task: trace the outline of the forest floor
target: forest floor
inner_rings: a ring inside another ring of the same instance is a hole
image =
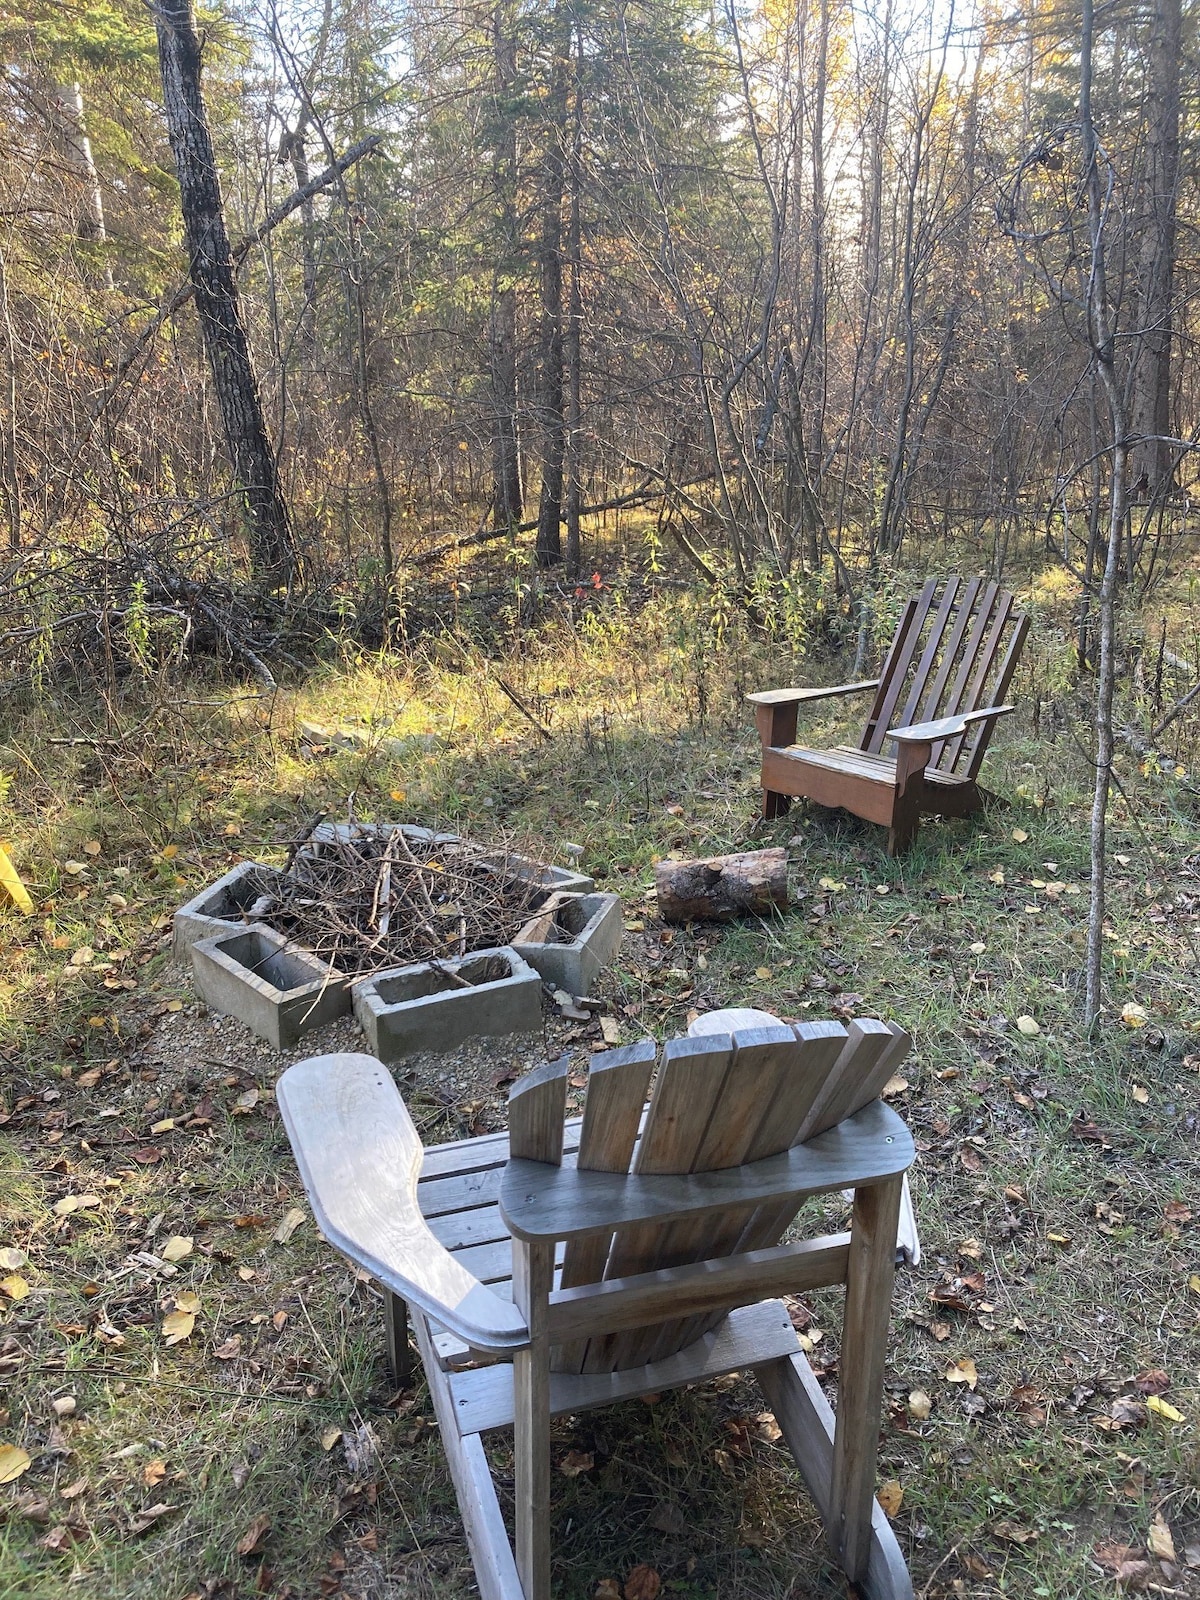
[[[449,1597],[473,1593],[469,1560],[426,1390],[388,1384],[379,1296],[317,1237],[271,1095],[287,1060],[352,1042],[344,1022],[283,1058],[197,1004],[186,973],[168,961],[174,907],[243,856],[275,861],[312,812],[404,818],[533,846],[549,860],[577,842],[587,869],[625,899],[625,942],[600,992],[625,1039],[681,1032],[692,1012],[746,1002],[795,1018],[878,1016],[902,1022],[915,1042],[894,1102],[919,1142],[912,1184],[925,1258],[897,1280],[880,1466],[896,1531],[921,1597],[1102,1597],[1120,1583],[1164,1595],[1200,1595],[1200,968],[1200,792],[1188,749],[1165,763],[1123,757],[1112,819],[1105,1020],[1092,1040],[1081,1029],[1080,973],[1088,899],[1086,692],[1072,687],[1059,595],[1042,592],[1016,699],[984,774],[1001,799],[978,821],[927,825],[906,860],[887,860],[880,830],[802,808],[766,827],[756,824],[757,749],[740,693],[802,675],[835,682],[844,663],[750,640],[674,588],[633,610],[613,594],[574,625],[546,625],[485,671],[478,658],[431,646],[402,661],[347,659],[273,699],[209,683],[145,683],[90,700],[45,691],[5,729],[0,769],[16,773],[0,817],[38,913],[0,912],[0,1480],[0,1596],[177,1600],[245,1596]],[[734,1379],[560,1423],[555,1430],[555,1594],[581,1600],[642,1564],[660,1575],[664,1593],[702,1600],[826,1600],[845,1592],[822,1553],[815,1516],[751,1382]],[[547,1017],[545,1034],[414,1061],[401,1080],[427,1143],[501,1126],[510,1073],[565,1047],[585,1068],[601,1029]],[[779,919],[727,928],[663,928],[648,897],[654,859],[778,843],[789,844],[795,907]],[[812,1362],[836,1385],[838,1298],[829,1292],[806,1305]],[[305,755],[300,723],[358,726],[367,748]],[[497,671],[550,733],[545,738],[497,687]]]

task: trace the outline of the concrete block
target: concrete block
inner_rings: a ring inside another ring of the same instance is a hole
[[[416,825],[393,822],[367,823],[331,823],[325,822],[313,829],[309,839],[315,844],[319,844],[372,837],[386,837],[398,829],[409,841],[442,845],[456,844],[461,842],[460,836],[452,833],[441,833]]]
[[[549,983],[575,996],[588,996],[604,968],[610,964],[618,951],[623,930],[623,916],[619,896],[595,892],[578,895],[553,894],[539,915],[526,924],[513,940],[513,948]]]
[[[547,895],[557,892],[579,895],[591,892],[594,888],[594,879],[588,875],[566,868],[551,865],[520,854],[497,852],[492,858],[497,865],[505,867],[513,878],[530,886],[531,890]]]
[[[256,926],[197,941],[190,947],[196,991],[210,1008],[242,1021],[277,1050],[289,1049],[301,1036],[350,1010],[350,994],[345,975],[268,927]]]
[[[370,1052],[386,1063],[421,1050],[446,1052],[471,1037],[537,1030],[541,1025],[541,979],[511,947],[499,947],[440,962],[437,968],[428,962],[389,970],[355,985],[352,996],[355,1013],[366,1034]],[[463,989],[445,973],[454,973],[472,985]]]
[[[251,861],[243,861],[210,885],[177,911],[174,916],[172,953],[175,960],[185,962],[189,959],[190,947],[196,942],[247,927],[245,914],[261,895],[273,892],[283,876],[277,868]]]

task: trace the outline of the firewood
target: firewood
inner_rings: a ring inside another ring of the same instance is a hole
[[[658,908],[663,921],[682,922],[690,920],[723,921],[746,915],[764,915],[787,908],[787,852],[782,847],[692,860],[660,862],[655,868]]]

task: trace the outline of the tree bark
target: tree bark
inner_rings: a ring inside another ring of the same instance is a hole
[[[569,164],[568,247],[569,290],[565,342],[565,361],[567,376],[566,457],[567,471],[566,508],[566,565],[569,578],[578,578],[581,563],[582,445],[582,375],[581,371],[583,318],[581,274],[582,270],[581,197],[582,178],[584,53],[582,36],[576,23],[573,123]]]
[[[740,916],[764,916],[788,906],[786,849],[778,848],[713,857],[704,860],[662,861],[655,868],[658,910],[664,922],[727,921]]]
[[[516,23],[508,3],[496,4],[493,13],[493,90],[492,180],[495,191],[499,250],[493,282],[490,336],[490,368],[493,474],[492,521],[495,526],[511,529],[521,522],[524,507],[518,416],[517,300],[515,279],[522,247],[516,201],[517,163],[516,115],[512,103],[516,90]]]
[[[1135,354],[1130,416],[1133,475],[1147,500],[1158,495],[1170,479],[1173,453],[1165,438],[1170,434],[1176,210],[1179,175],[1180,108],[1181,0],[1154,0],[1148,60],[1149,83],[1138,307],[1139,336]]]
[[[564,0],[559,0],[553,21],[549,112],[542,172],[540,263],[541,311],[539,362],[538,424],[541,441],[541,486],[535,556],[537,567],[546,568],[562,561],[561,531],[565,442],[564,393],[562,214],[564,195],[566,122],[570,32],[569,10]]]
[[[220,183],[203,99],[201,47],[190,0],[159,0],[154,11],[168,131],[180,185],[185,242],[206,354],[211,368],[234,474],[243,492],[250,561],[256,575],[274,585],[289,584],[295,569],[295,548],[237,296],[233,259],[224,217]]]

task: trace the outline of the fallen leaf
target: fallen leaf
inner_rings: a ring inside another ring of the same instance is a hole
[[[573,1478],[591,1470],[594,1465],[594,1454],[590,1452],[571,1450],[564,1455],[557,1464],[560,1472],[568,1478]]]
[[[1193,1214],[1189,1206],[1184,1201],[1173,1199],[1163,1207],[1163,1215],[1167,1221],[1181,1225],[1192,1221]]]
[[[605,1578],[600,1580],[593,1594],[593,1600],[622,1600],[621,1593],[621,1586],[618,1580],[613,1578]]]
[[[621,1037],[621,1029],[618,1020],[614,1017],[605,1015],[600,1017],[600,1025],[601,1033],[605,1043],[611,1045],[619,1045]]]
[[[1145,1105],[1149,1103],[1150,1097],[1148,1090],[1144,1087],[1140,1085],[1134,1084],[1131,1091],[1133,1100],[1141,1105]]]
[[[904,1496],[904,1489],[898,1480],[892,1479],[883,1482],[880,1486],[876,1497],[885,1514],[889,1519],[894,1518],[901,1508]]]
[[[176,1262],[182,1259],[192,1252],[194,1241],[193,1236],[171,1236],[159,1253],[162,1260],[169,1262]]]
[[[179,853],[179,848],[176,844],[172,843],[164,847],[161,853],[162,859],[170,861],[176,858]]]
[[[273,1234],[273,1241],[280,1244],[287,1243],[300,1225],[306,1221],[306,1213],[300,1207],[291,1207],[284,1215]]]
[[[174,1295],[174,1309],[183,1312],[194,1315],[198,1314],[201,1308],[201,1302],[198,1294],[190,1290],[185,1290]]]
[[[0,1484],[12,1483],[27,1470],[31,1463],[31,1458],[27,1452],[15,1445],[5,1443],[0,1445]]]
[[[1148,1533],[1147,1547],[1150,1554],[1159,1560],[1176,1563],[1178,1558],[1170,1528],[1160,1510],[1155,1516]]]
[[[71,1415],[76,1411],[77,1405],[76,1397],[72,1395],[56,1397],[52,1402],[52,1407],[57,1417],[63,1417]]]
[[[656,1600],[662,1588],[662,1578],[656,1569],[646,1564],[639,1564],[632,1569],[624,1583],[624,1600]]]
[[[883,1098],[891,1098],[907,1092],[910,1086],[909,1081],[901,1075],[893,1075],[883,1087],[880,1093]]]
[[[966,1383],[972,1391],[977,1387],[978,1373],[975,1361],[970,1356],[957,1358],[946,1371],[944,1375],[946,1381],[955,1384]]]
[[[62,1498],[66,1500],[77,1498],[86,1492],[90,1485],[90,1480],[84,1476],[59,1491]]]
[[[769,967],[763,966],[756,968],[755,975],[757,979],[764,982],[769,981],[772,977],[772,971]]]
[[[1006,880],[1003,870],[998,868],[989,875],[989,881],[997,885],[1003,886]]]
[[[820,888],[828,892],[840,892],[846,888],[846,884],[829,877],[823,876],[818,880]]]
[[[84,844],[83,849],[85,854],[91,857],[95,857],[101,854],[102,847],[100,841],[96,840],[90,840]]]
[[[1013,828],[1011,834],[1014,841],[1018,843],[1023,843],[1028,841],[1029,835],[1025,830],[1018,828]]]
[[[1019,1032],[1029,1038],[1040,1034],[1040,1026],[1032,1016],[1024,1015],[1017,1018],[1016,1026]]]
[[[13,1273],[0,1281],[0,1289],[10,1300],[17,1301],[25,1299],[30,1292],[28,1283],[21,1275]]]
[[[910,1393],[908,1399],[908,1409],[911,1416],[917,1420],[925,1420],[929,1418],[932,1408],[932,1400],[927,1392],[917,1389]]]
[[[342,1436],[343,1431],[339,1425],[329,1425],[321,1432],[320,1441],[322,1450],[326,1452],[332,1449]]]
[[[0,1267],[8,1271],[16,1271],[25,1266],[28,1259],[24,1252],[12,1247],[0,1250]]]
[[[62,1216],[71,1214],[79,1210],[95,1208],[101,1204],[101,1199],[98,1195],[90,1194],[82,1195],[67,1195],[55,1203],[54,1210],[56,1214]]]
[[[995,1537],[1022,1546],[1029,1544],[1037,1540],[1038,1535],[1035,1530],[1025,1528],[1009,1520],[1003,1520],[994,1524],[991,1531]]]
[[[972,954],[980,955],[986,952],[987,946],[983,941],[975,941],[970,944],[969,949]]]
[[[349,1431],[343,1431],[342,1443],[347,1469],[355,1477],[363,1475],[369,1471],[378,1453],[378,1440],[370,1423],[365,1423],[356,1429]]]
[[[250,1557],[261,1552],[262,1545],[271,1528],[271,1517],[265,1513],[260,1513],[251,1522],[238,1542],[236,1548],[238,1554],[243,1557]]]
[[[1159,1395],[1150,1395],[1145,1402],[1148,1410],[1160,1416],[1165,1420],[1171,1423],[1180,1423],[1185,1420],[1184,1415],[1168,1402],[1164,1401]]]
[[[147,1463],[143,1470],[142,1475],[143,1483],[148,1487],[154,1487],[166,1477],[167,1470],[165,1461],[159,1457]]]
[[[193,1331],[195,1320],[194,1313],[175,1310],[163,1319],[162,1330],[167,1346],[178,1344],[187,1339]]]
[[[1146,1025],[1148,1018],[1145,1008],[1136,1002],[1129,1002],[1122,1008],[1121,1021],[1127,1027],[1133,1029],[1140,1028]]]
[[[1139,1591],[1147,1589],[1155,1570],[1149,1561],[1138,1559],[1122,1562],[1113,1574],[1119,1588]]]
[[[213,1353],[215,1359],[222,1360],[234,1360],[240,1355],[242,1347],[242,1335],[234,1334],[219,1345],[214,1348]]]

